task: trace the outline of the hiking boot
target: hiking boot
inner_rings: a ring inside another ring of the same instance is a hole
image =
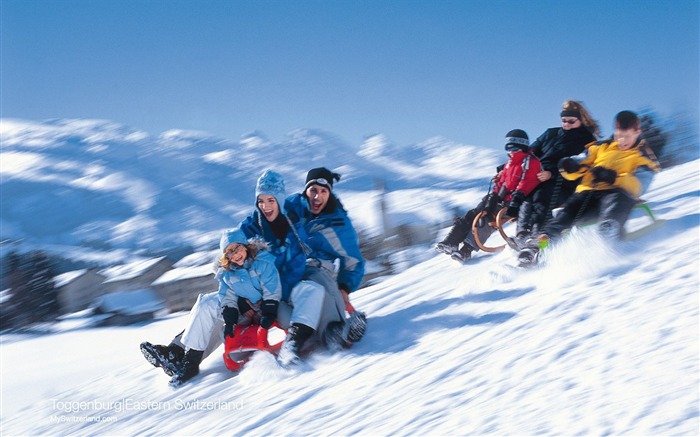
[[[529,237],[529,235],[527,232],[521,231],[516,236],[508,238],[506,241],[511,248],[517,251],[519,251],[527,247],[526,243]]]
[[[458,251],[458,247],[456,245],[452,245],[448,243],[442,242],[441,242],[436,245],[435,250],[439,252],[447,255],[451,255],[455,252]]]
[[[181,385],[195,376],[199,374],[199,365],[202,360],[204,351],[201,351],[193,349],[189,349],[185,354],[181,368],[172,378],[169,383],[171,386],[176,387]]]
[[[323,344],[332,352],[337,352],[350,346],[343,337],[344,323],[339,321],[335,321],[328,324],[323,334]]]
[[[518,262],[521,267],[526,267],[536,265],[538,261],[539,257],[539,249],[533,248],[525,248],[519,252],[518,257]]]
[[[185,355],[185,352],[183,348],[175,344],[171,344],[167,346],[159,345],[154,345],[148,342],[144,342],[140,344],[140,349],[143,355],[149,363],[158,368],[159,366],[169,376],[174,376],[178,371],[182,365],[182,361]]]
[[[539,250],[547,248],[549,245],[549,236],[545,234],[540,234],[542,235],[528,237],[524,242],[524,248],[535,249]]]
[[[456,261],[465,262],[471,260],[471,254],[473,250],[472,247],[465,243],[460,249],[451,254],[451,258]]]
[[[598,224],[598,231],[600,235],[604,238],[609,239],[619,239],[621,234],[621,227],[618,221],[608,219],[603,221]]]
[[[285,368],[289,368],[294,366],[300,362],[299,354],[308,338],[310,338],[314,331],[314,329],[306,325],[295,323],[289,329],[284,342],[277,356],[277,360],[280,365]]]
[[[353,343],[360,341],[367,329],[367,319],[365,313],[355,310],[345,322],[342,335],[343,339],[348,342]]]

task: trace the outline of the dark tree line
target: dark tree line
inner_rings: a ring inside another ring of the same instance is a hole
[[[697,159],[700,148],[698,142],[698,124],[681,113],[664,121],[651,108],[640,112],[643,134],[647,144],[655,154],[661,165],[662,169]]]
[[[60,306],[58,300],[58,292],[54,282],[55,271],[52,261],[43,251],[36,251],[24,254],[11,253],[3,260],[5,264],[2,288],[10,294],[2,304],[2,316],[0,320],[1,329],[25,327],[38,323],[55,321],[56,317],[60,314]]]

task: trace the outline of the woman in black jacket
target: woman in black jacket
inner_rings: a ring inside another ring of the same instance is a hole
[[[598,125],[580,101],[568,100],[563,103],[561,114],[561,126],[548,129],[532,143],[531,148],[534,154],[541,162],[542,170],[537,176],[541,182],[535,189],[524,201],[519,210],[517,226],[517,239],[521,240],[537,232],[551,215],[551,210],[562,204],[575,190],[578,181],[564,181],[558,170],[557,165],[562,158],[578,155],[583,152],[588,144],[595,141],[599,134]]]

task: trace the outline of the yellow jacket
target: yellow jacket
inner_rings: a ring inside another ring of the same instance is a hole
[[[613,140],[606,142],[594,143],[588,147],[588,156],[580,162],[581,166],[577,172],[569,173],[561,170],[562,176],[569,180],[582,179],[576,189],[576,192],[591,190],[607,190],[620,187],[636,199],[641,193],[641,183],[634,175],[639,166],[646,166],[655,172],[661,171],[657,162],[645,156],[641,151],[645,146],[643,139],[635,147],[625,150],[620,150],[618,142]],[[593,176],[589,170],[598,165],[617,172],[617,178],[613,184],[599,182],[594,184]]]

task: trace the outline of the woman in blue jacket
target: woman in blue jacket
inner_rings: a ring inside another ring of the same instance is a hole
[[[258,179],[255,192],[256,206],[253,212],[239,224],[239,228],[248,238],[261,237],[268,245],[268,251],[275,256],[277,266],[282,283],[282,300],[288,301],[292,287],[300,281],[304,273],[306,257],[300,246],[299,237],[292,231],[290,221],[281,206],[286,197],[284,180],[281,175],[273,170],[268,169],[264,171]]]

